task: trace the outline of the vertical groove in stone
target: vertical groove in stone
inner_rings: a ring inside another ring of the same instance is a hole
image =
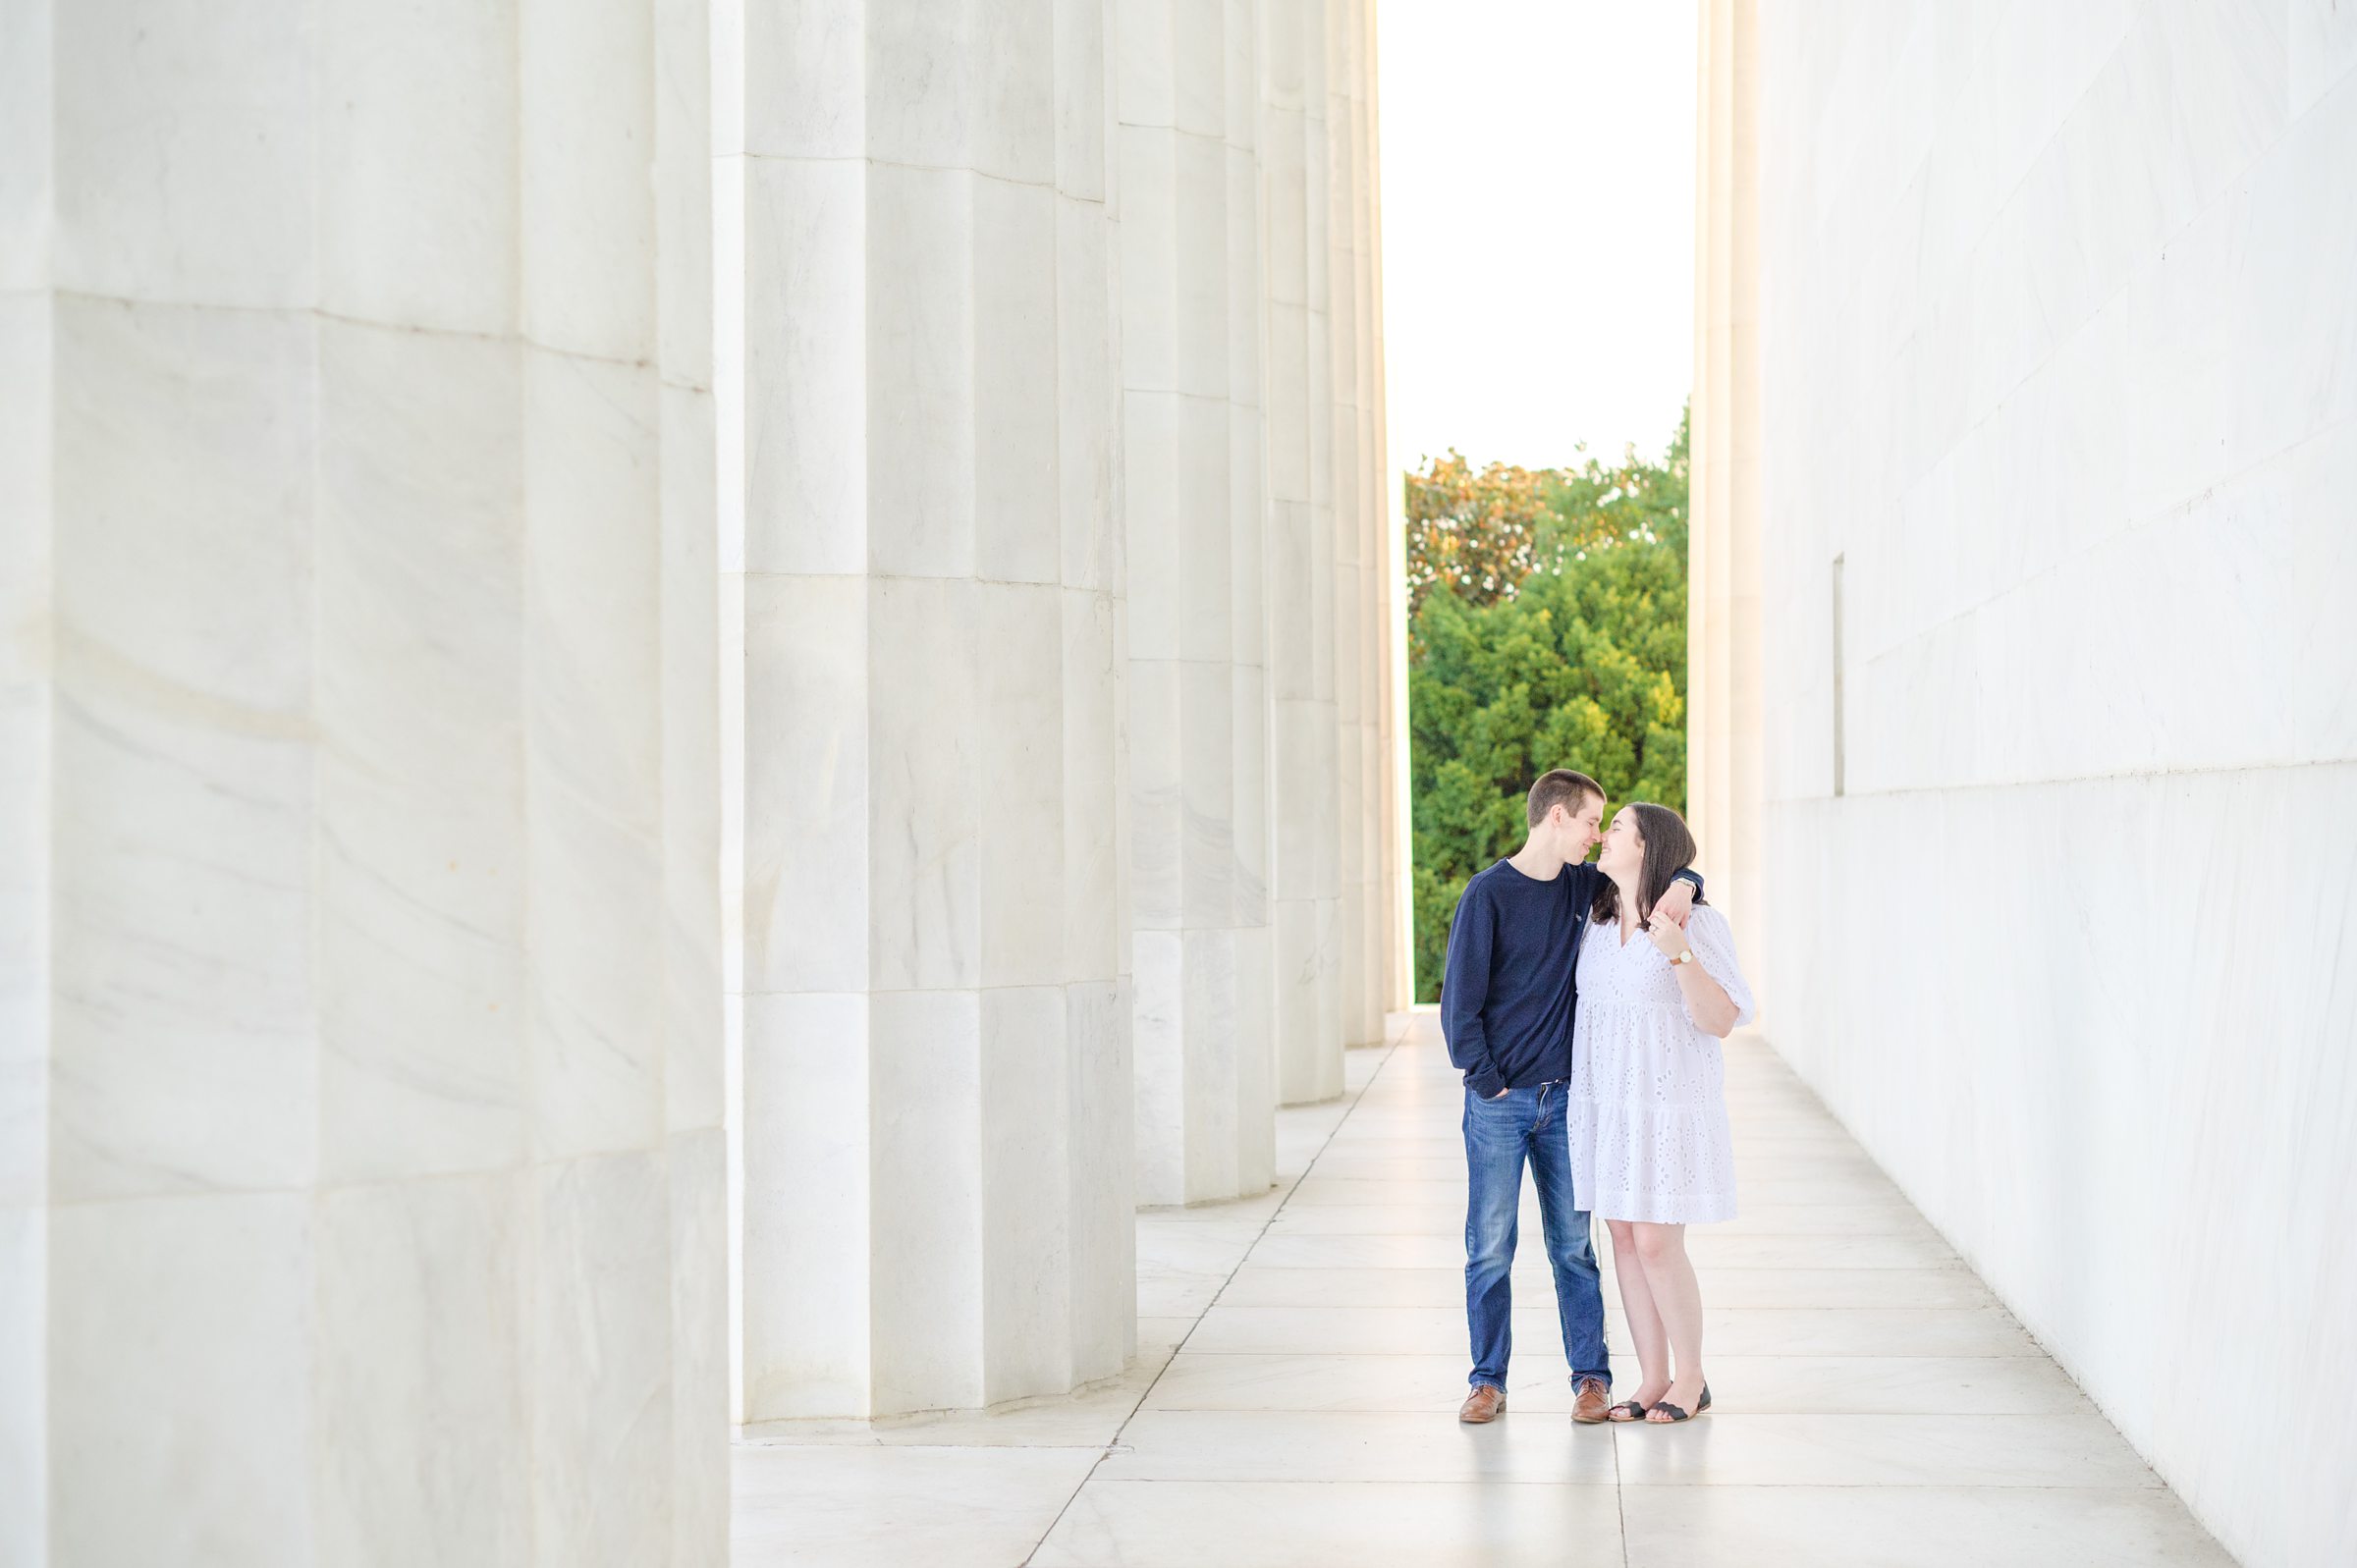
[[[53,608],[52,465],[55,391],[49,254],[41,218],[52,208],[53,124],[51,0],[17,0],[9,9],[14,47],[0,51],[0,186],[13,199],[0,214],[0,385],[11,389],[0,401],[0,1562],[50,1562],[48,1345],[52,883]]]
[[[661,531],[660,647],[660,813],[664,853],[663,1009],[672,1349],[671,1561],[675,1568],[723,1568],[729,1557],[729,1325],[720,870],[720,593],[714,375],[712,23],[710,0],[654,0],[654,219]]]

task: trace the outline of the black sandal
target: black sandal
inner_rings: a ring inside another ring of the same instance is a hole
[[[1711,1409],[1712,1399],[1707,1381],[1703,1388],[1695,1411],[1690,1415],[1682,1408],[1665,1401],[1657,1402],[1653,1409],[1668,1413],[1670,1421],[1662,1424],[1674,1424],[1687,1421]]]
[[[1644,1421],[1647,1408],[1637,1400],[1632,1398],[1610,1407],[1607,1418],[1609,1423],[1623,1424]],[[1628,1413],[1624,1419],[1620,1414],[1623,1410]]]

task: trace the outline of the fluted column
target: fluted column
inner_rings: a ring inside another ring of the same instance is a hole
[[[1388,689],[1384,653],[1388,628],[1387,466],[1380,401],[1380,320],[1373,269],[1379,235],[1375,220],[1373,90],[1373,8],[1371,0],[1326,0],[1330,297],[1335,563],[1335,689],[1337,698],[1338,995],[1343,1044],[1349,1047],[1381,1043],[1387,991],[1386,916],[1382,898],[1387,797],[1382,747]]]
[[[1370,565],[1375,572],[1376,637],[1375,709],[1377,791],[1376,948],[1380,958],[1379,1006],[1387,1012],[1407,1008],[1413,1000],[1407,785],[1406,719],[1404,507],[1400,476],[1394,465],[1388,440],[1387,355],[1383,352],[1384,319],[1380,125],[1380,43],[1374,5],[1364,7],[1366,44],[1360,110],[1366,129],[1366,169],[1369,242],[1364,257],[1367,292],[1364,306],[1373,351],[1370,358],[1373,432],[1369,457],[1375,475],[1372,526],[1378,531]]]
[[[1333,502],[1326,65],[1327,33],[1323,0],[1263,0],[1260,140],[1266,301],[1264,403],[1266,425],[1268,676],[1272,704],[1270,762],[1272,839],[1273,1021],[1280,1100],[1288,1104],[1330,1099],[1343,1087],[1339,973],[1340,733],[1335,693],[1336,553]]]
[[[1701,0],[1699,51],[1695,362],[1690,450],[1688,805],[1695,833],[1726,872],[1713,886],[1739,930],[1758,930],[1763,786],[1760,547],[1760,370],[1757,318],[1759,235],[1757,154],[1759,23],[1754,0]]]
[[[1120,9],[1119,135],[1124,499],[1128,547],[1129,714],[1139,1201],[1175,1205],[1266,1190],[1274,1167],[1267,856],[1266,700],[1260,479],[1257,24],[1252,0],[1124,0]]]
[[[979,0],[963,9],[826,3],[744,11],[742,50],[742,826],[743,1413],[748,1420],[969,1406],[1065,1389],[1122,1367],[1134,1334],[1130,1027],[1122,863],[1123,580],[1113,480],[1119,396],[1107,178],[1106,27],[1099,0]]]
[[[703,14],[692,4],[434,4],[388,21],[356,7],[209,8],[8,0],[1,271],[0,614],[2,934],[0,1080],[0,1556],[12,1561],[720,1563],[726,1547],[716,933],[709,840],[715,668],[703,319]]]

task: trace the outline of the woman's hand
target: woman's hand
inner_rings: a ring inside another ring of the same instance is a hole
[[[1655,905],[1655,911],[1668,917],[1672,924],[1682,928],[1686,923],[1693,905],[1694,888],[1690,882],[1680,878],[1672,881]]]
[[[1657,947],[1669,958],[1675,959],[1690,947],[1684,931],[1658,906],[1647,921],[1647,934]]]
[[[1731,1031],[1739,1010],[1723,986],[1703,968],[1698,958],[1684,964],[1672,963],[1671,972],[1676,976],[1689,1020],[1705,1033],[1724,1040]],[[1657,910],[1648,921],[1647,934],[1665,956],[1674,960],[1690,948],[1684,932]]]

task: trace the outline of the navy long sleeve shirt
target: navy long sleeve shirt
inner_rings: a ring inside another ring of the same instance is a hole
[[[1569,1077],[1578,951],[1603,873],[1594,863],[1567,864],[1552,882],[1537,881],[1503,859],[1470,879],[1452,922],[1441,1001],[1443,1027],[1453,1059],[1470,1090],[1483,1097]],[[1689,872],[1680,875],[1700,886],[1700,877]]]

